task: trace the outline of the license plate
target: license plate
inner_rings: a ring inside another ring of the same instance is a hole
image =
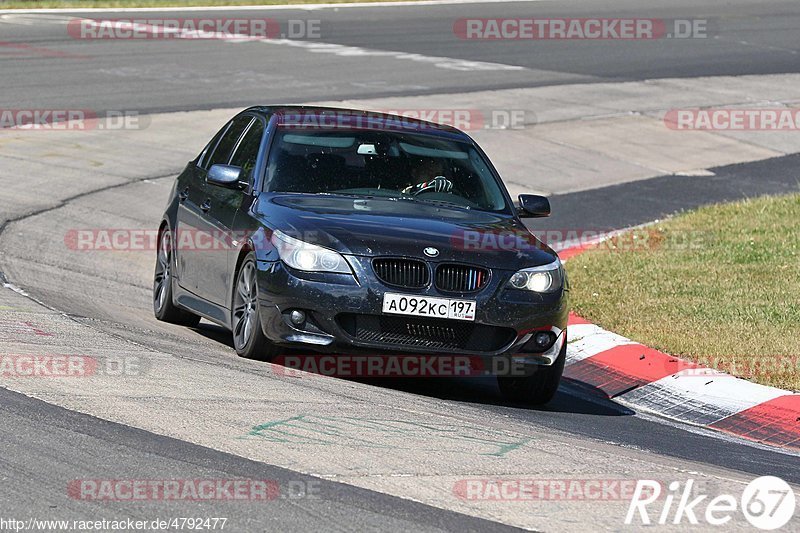
[[[386,293],[383,299],[383,312],[389,314],[398,314],[437,318],[442,318],[471,321],[475,321],[476,301],[454,299],[414,296],[402,294]]]

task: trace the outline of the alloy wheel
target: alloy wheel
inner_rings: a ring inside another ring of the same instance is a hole
[[[239,275],[234,301],[233,321],[234,325],[233,331],[235,344],[237,349],[243,349],[250,340],[253,328],[257,326],[258,315],[257,310],[257,294],[258,296],[255,265],[251,262],[246,262],[243,267]]]

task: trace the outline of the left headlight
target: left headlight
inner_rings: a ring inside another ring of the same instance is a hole
[[[558,291],[562,287],[564,278],[563,267],[560,260],[557,259],[551,263],[545,265],[523,269],[515,273],[509,281],[509,285],[515,289],[532,291],[542,293],[550,293]]]
[[[313,272],[326,272],[352,274],[351,269],[342,255],[335,251],[315,245],[290,237],[276,229],[272,234],[271,241],[276,248],[281,259],[289,266],[299,270]]]

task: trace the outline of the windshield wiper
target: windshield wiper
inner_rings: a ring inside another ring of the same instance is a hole
[[[470,210],[471,206],[467,206],[453,202],[449,202],[445,200],[439,200],[425,199],[413,196],[402,196],[398,198],[400,199],[407,200],[435,205],[438,205],[448,207],[454,207],[459,209]]]

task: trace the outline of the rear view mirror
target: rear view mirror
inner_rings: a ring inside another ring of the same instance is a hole
[[[209,170],[206,178],[207,182],[219,186],[234,189],[243,189],[246,184],[240,181],[241,172],[241,168],[236,166],[218,164],[214,164]]]
[[[517,211],[518,215],[522,218],[531,218],[546,217],[550,216],[551,212],[550,204],[548,198],[540,195],[522,194],[518,196],[520,205]]]
[[[357,153],[360,155],[376,155],[378,153],[374,144],[361,144],[358,146]]]

